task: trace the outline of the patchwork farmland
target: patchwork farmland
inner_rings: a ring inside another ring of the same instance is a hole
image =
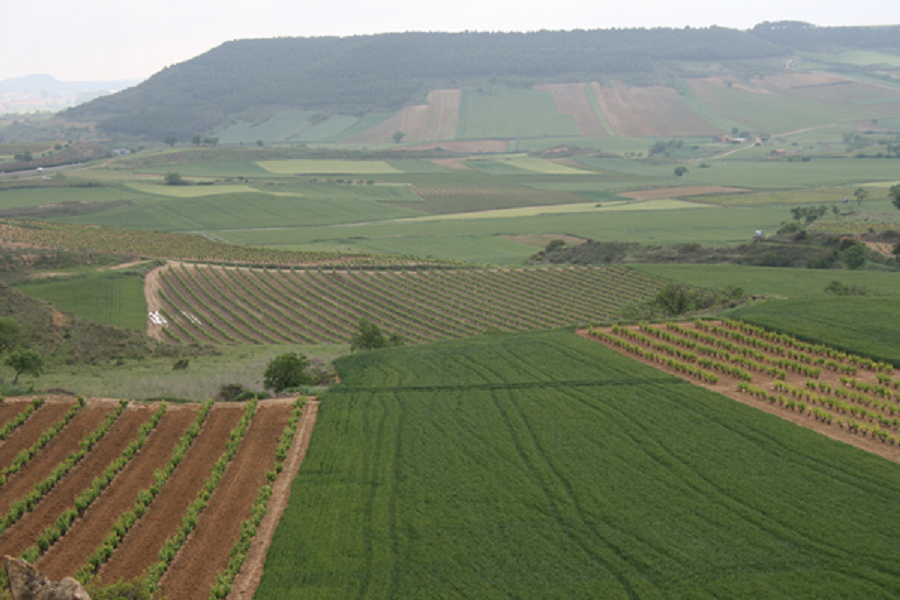
[[[161,317],[158,323],[149,323],[149,331],[155,336],[183,343],[348,343],[363,316],[391,332],[399,334],[412,343],[482,334],[486,332],[552,328],[588,322],[599,317],[610,318],[626,303],[644,300],[654,295],[664,284],[660,279],[638,275],[625,268],[579,267],[552,269],[481,269],[369,271],[352,270],[338,271],[227,268],[174,263],[150,275],[157,282],[149,285],[148,309]]]
[[[306,399],[224,404],[212,403],[177,405],[37,398],[31,401],[4,401],[0,425],[6,438],[0,450],[7,457],[0,487],[0,501],[4,515],[0,524],[0,547],[4,554],[24,557],[53,579],[75,574],[84,583],[99,579],[107,583],[144,577],[142,584],[173,598],[202,600],[226,597],[253,545],[263,542],[254,538],[275,493],[284,496],[304,451],[317,403],[305,404]],[[203,541],[213,535],[215,543]]]

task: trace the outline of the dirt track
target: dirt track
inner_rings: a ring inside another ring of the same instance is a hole
[[[314,399],[309,399],[305,406],[289,456],[284,464],[284,470],[274,486],[273,495],[269,503],[269,510],[261,523],[244,565],[233,583],[229,600],[252,600],[263,574],[266,556],[276,529],[287,505],[290,495],[292,483],[305,457],[317,416],[319,401]]]

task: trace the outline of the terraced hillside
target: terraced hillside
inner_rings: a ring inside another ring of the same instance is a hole
[[[543,269],[468,269],[409,271],[336,271],[227,268],[223,267],[172,264],[152,274],[148,305],[151,315],[150,333],[181,342],[241,343],[345,343],[351,339],[361,318],[366,317],[390,332],[402,335],[410,343],[478,335],[487,332],[555,328],[611,318],[624,304],[649,298],[662,286],[662,281],[621,268],[586,267]]]

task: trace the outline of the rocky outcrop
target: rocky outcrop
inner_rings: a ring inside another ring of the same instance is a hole
[[[90,600],[90,596],[79,582],[71,577],[67,577],[58,582],[51,581],[40,573],[37,569],[25,561],[8,556],[4,560],[11,593],[13,600]]]

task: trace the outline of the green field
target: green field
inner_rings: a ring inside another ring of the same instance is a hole
[[[893,295],[877,297],[836,297],[811,299],[772,300],[741,307],[731,313],[732,318],[739,318],[755,324],[788,332],[803,339],[823,342],[853,353],[891,362],[900,368],[900,321],[898,317],[898,293],[900,286],[895,284]]]
[[[539,138],[547,136],[556,137],[583,137],[572,115],[559,115],[551,93],[529,89],[513,88],[500,85],[495,85],[477,90],[464,90],[462,94],[457,139]]]
[[[309,127],[309,121],[316,114],[311,111],[295,110],[281,111],[269,119],[260,123],[237,122],[217,131],[220,143],[227,144],[254,144],[260,140],[266,143],[270,143],[287,139],[293,135]]]
[[[900,586],[896,538],[900,531],[898,466],[653,370],[567,332],[481,338],[357,355],[338,362],[343,384],[324,397],[309,452],[293,487],[291,500],[275,536],[256,598],[673,598],[891,598]]]
[[[702,287],[720,288],[736,286],[751,294],[789,298],[826,297],[825,287],[832,281],[838,280],[847,285],[865,288],[873,294],[884,295],[900,295],[900,272],[803,269],[795,269],[718,264],[713,265],[691,264],[642,264],[630,266],[635,270],[650,275]]]
[[[102,324],[142,331],[146,330],[147,318],[147,310],[143,290],[143,280],[139,275],[120,273],[107,273],[98,275],[60,279],[55,279],[19,285],[15,288],[29,296],[50,302],[61,308],[72,312],[86,319]]]
[[[342,175],[366,175],[399,173],[399,171],[384,161],[370,160],[332,160],[294,159],[292,160],[280,160],[258,161],[259,166],[273,173],[282,174]]]

